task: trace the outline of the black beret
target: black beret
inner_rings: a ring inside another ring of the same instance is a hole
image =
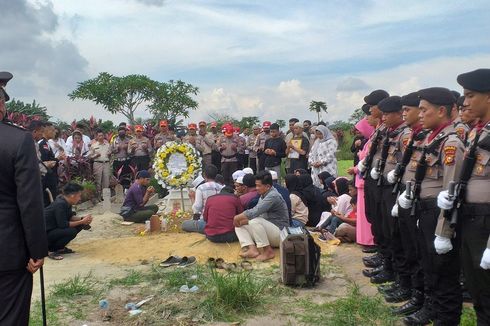
[[[370,107],[372,107],[368,104],[364,104],[361,108],[361,109],[365,114],[369,116],[371,114],[370,111]]]
[[[372,92],[368,95],[364,97],[364,100],[366,104],[372,105],[376,105],[382,100],[388,97],[389,97],[389,93],[384,90],[380,90],[380,89]]]
[[[490,91],[490,69],[478,69],[473,71],[461,74],[457,78],[457,82],[465,89],[478,92],[486,92]]]
[[[462,95],[458,92],[454,90],[451,90],[451,92],[456,100]]]
[[[402,106],[406,106],[417,107],[419,106],[420,99],[418,93],[419,92],[413,92],[411,93],[410,93],[401,97],[401,102]]]
[[[391,96],[389,97],[384,99],[378,103],[378,107],[383,113],[400,112],[402,109],[401,97],[399,96]]]
[[[424,89],[418,91],[419,98],[427,101],[433,104],[438,105],[452,105],[456,103],[456,99],[453,94],[449,89],[441,87],[433,87]]]
[[[2,92],[2,96],[5,100],[5,102],[9,101],[10,99],[9,95],[7,93],[3,88],[4,87],[0,87],[0,92]]]
[[[466,96],[460,96],[457,100],[457,105],[458,107],[462,107],[464,105],[465,97]]]
[[[5,84],[13,78],[13,76],[10,72],[6,72],[2,71],[4,72],[0,72],[0,84]]]

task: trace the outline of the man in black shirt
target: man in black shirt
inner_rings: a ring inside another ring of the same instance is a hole
[[[41,160],[47,168],[47,173],[42,179],[43,188],[44,192],[44,205],[45,207],[49,205],[51,201],[48,194],[45,189],[47,188],[51,192],[51,196],[55,199],[58,194],[58,175],[57,171],[58,165],[58,161],[49,145],[48,140],[54,138],[56,131],[54,126],[49,122],[45,122],[43,130],[43,138],[38,141],[39,151],[41,155]]]
[[[279,126],[277,123],[273,123],[270,128],[270,132],[271,138],[267,139],[265,143],[264,149],[265,159],[265,169],[271,171],[275,171],[279,177],[281,173],[281,159],[286,156],[286,149],[287,147],[285,142],[280,136],[279,130]]]
[[[75,214],[72,210],[72,206],[78,203],[81,198],[82,186],[72,183],[67,183],[62,190],[62,195],[57,197],[55,201],[46,208],[44,213],[46,222],[46,228],[48,240],[49,258],[56,260],[63,260],[62,254],[74,253],[71,249],[67,248],[66,245],[75,238],[82,229],[89,229],[92,221],[92,216],[88,215],[80,219],[75,217]]]

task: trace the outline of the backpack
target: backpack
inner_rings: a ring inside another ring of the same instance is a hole
[[[320,265],[321,249],[306,229],[302,228],[285,227],[281,232],[280,254],[281,276],[281,280],[285,285],[296,286],[301,286],[312,287],[320,280]]]

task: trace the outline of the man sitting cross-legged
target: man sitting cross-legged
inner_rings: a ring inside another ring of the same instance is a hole
[[[255,258],[260,261],[264,261],[275,257],[272,247],[278,247],[280,242],[280,230],[289,225],[289,216],[287,206],[283,198],[273,186],[272,175],[267,171],[262,171],[256,177],[256,187],[260,198],[256,206],[234,217],[235,231],[240,243],[241,247],[246,249],[240,255],[245,258]],[[258,252],[260,248],[262,252]]]
[[[138,223],[145,223],[146,220],[149,220],[152,215],[156,214],[159,209],[157,205],[146,205],[150,198],[155,193],[155,189],[151,186],[149,186],[150,182],[150,176],[149,172],[145,170],[142,170],[137,173],[135,181],[128,190],[123,204],[121,208],[120,214],[124,219],[126,221]]]
[[[58,196],[55,201],[50,204],[44,211],[48,241],[49,257],[55,260],[59,260],[63,259],[62,253],[72,253],[73,251],[65,246],[73,240],[82,229],[89,229],[92,221],[91,214],[81,218],[77,218],[72,210],[72,205],[76,204],[80,201],[83,187],[77,184],[69,183],[62,188],[62,195]]]

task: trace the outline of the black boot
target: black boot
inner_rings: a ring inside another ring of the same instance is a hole
[[[366,267],[373,268],[380,266],[383,262],[383,258],[379,255],[374,255],[376,256],[371,256],[374,258],[364,259],[363,258],[363,262]]]
[[[403,319],[404,324],[412,326],[425,325],[429,324],[434,320],[435,316],[433,309],[433,305],[430,297],[425,297],[424,303],[421,309],[414,313],[404,318]]]
[[[378,274],[384,270],[384,266],[382,265],[375,268],[370,269],[366,269],[362,270],[362,274],[367,277],[371,277]]]
[[[375,254],[370,256],[364,257],[362,258],[363,262],[370,260],[377,259],[378,259],[382,258],[381,254],[379,252]]]
[[[400,287],[400,288],[392,292],[385,294],[385,298],[386,302],[391,303],[398,303],[409,300],[411,298],[412,294],[412,293],[411,289],[404,287]]]
[[[393,272],[392,271],[388,271],[384,270],[383,271],[371,277],[370,282],[374,284],[380,284],[388,282],[392,282],[395,280],[395,276]]]
[[[400,283],[397,281],[395,281],[395,282],[387,284],[383,284],[378,287],[378,291],[383,295],[391,293],[399,289],[400,287]]]
[[[413,290],[412,292],[412,296],[410,300],[401,306],[394,309],[393,308],[393,313],[397,315],[402,315],[406,316],[414,313],[422,308],[424,301],[424,297],[423,293],[417,290]]]
[[[362,250],[363,253],[376,253],[377,251],[377,246],[373,245],[374,246],[364,246],[364,248]]]

